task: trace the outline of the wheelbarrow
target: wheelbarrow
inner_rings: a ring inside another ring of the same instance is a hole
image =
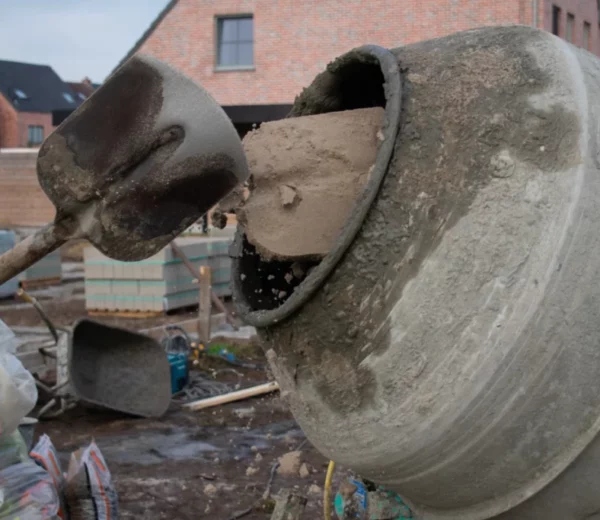
[[[38,380],[36,384],[52,397],[38,412],[38,418],[56,417],[77,404],[92,408],[109,410],[142,417],[160,417],[167,411],[171,400],[171,383],[170,366],[165,351],[157,341],[146,335],[120,328],[110,326],[88,319],[83,319],[58,337],[56,353],[57,359],[57,384],[51,387]]]
[[[142,417],[159,417],[165,413],[171,400],[171,369],[165,349],[159,342],[144,334],[108,325],[89,319],[80,319],[73,327],[61,328],[54,325],[37,299],[21,289],[18,295],[35,308],[48,328],[55,342],[56,348],[52,355],[56,358],[56,385],[50,386],[36,378],[36,383],[51,399],[38,411],[38,418],[56,417],[77,404],[97,408],[102,408]],[[47,355],[51,354],[46,348],[42,354]]]

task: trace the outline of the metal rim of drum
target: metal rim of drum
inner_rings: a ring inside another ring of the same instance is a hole
[[[361,54],[378,60],[384,80],[383,86],[385,97],[383,140],[378,151],[373,171],[362,193],[356,202],[337,239],[332,250],[328,254],[301,283],[283,304],[273,310],[252,310],[243,292],[240,282],[241,272],[239,259],[242,255],[245,234],[242,227],[238,226],[230,252],[233,259],[232,266],[232,292],[239,317],[248,324],[260,328],[271,326],[288,318],[304,305],[324,283],[355,239],[380,189],[391,161],[400,124],[400,117],[402,105],[402,85],[397,58],[387,49],[373,45],[365,45],[341,56],[332,65],[350,55]]]

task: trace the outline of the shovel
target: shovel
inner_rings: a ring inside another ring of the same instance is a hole
[[[130,59],[48,137],[40,149],[37,162],[38,179],[42,188],[56,208],[56,219],[0,257],[0,284],[8,280],[69,240],[75,238],[86,239],[105,255],[120,261],[139,261],[157,253],[248,177],[248,167],[238,134],[223,110],[207,92],[191,80],[160,61],[150,57],[137,55]]]

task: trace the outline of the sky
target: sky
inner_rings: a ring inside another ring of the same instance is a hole
[[[0,0],[0,59],[50,65],[64,81],[79,81],[88,76],[93,82],[102,82],[141,36],[169,0]]]

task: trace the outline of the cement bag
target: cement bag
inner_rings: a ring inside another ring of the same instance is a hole
[[[57,452],[52,442],[48,436],[44,433],[40,438],[35,446],[31,451],[29,455],[37,465],[46,470],[52,480],[54,485],[58,492],[60,500],[60,506],[57,514],[58,518],[63,519],[67,518],[63,501],[65,482],[65,477],[62,470]]]
[[[118,499],[108,467],[97,445],[93,441],[88,447],[73,453],[70,460],[65,491],[65,496],[70,520],[118,520]]]
[[[55,518],[59,508],[59,498],[49,473],[30,461],[10,466],[0,472],[0,520],[50,520]]]
[[[33,409],[37,400],[37,390],[34,379],[30,372],[25,369],[21,363],[13,354],[16,347],[16,339],[11,330],[0,319],[0,435],[17,429],[22,418]]]

